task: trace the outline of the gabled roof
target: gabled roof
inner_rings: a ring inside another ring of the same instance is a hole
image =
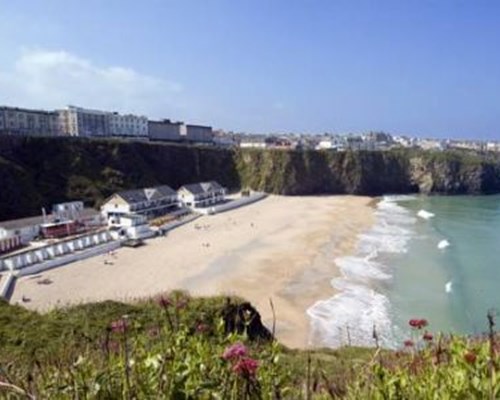
[[[178,190],[185,190],[195,195],[198,194],[208,193],[213,191],[222,190],[223,188],[222,186],[215,181],[210,181],[208,182],[204,182],[184,185]]]
[[[171,188],[167,185],[162,185],[157,187],[156,186],[156,190],[164,196],[172,196],[176,195],[176,191]]]
[[[159,200],[163,198],[176,195],[176,193],[173,189],[166,185],[160,185],[162,186],[122,191],[115,194],[119,196],[129,204],[147,201],[154,200]]]

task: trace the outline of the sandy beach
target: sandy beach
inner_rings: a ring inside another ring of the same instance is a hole
[[[339,273],[333,261],[336,257],[348,254],[354,250],[357,235],[371,226],[374,220],[371,198],[348,196],[298,197],[271,196],[254,204],[213,216],[205,216],[172,231],[167,236],[150,240],[140,248],[120,248],[114,257],[99,256],[47,271],[38,275],[19,278],[10,302],[43,311],[56,306],[109,299],[126,301],[149,296],[175,289],[187,290],[193,295],[231,294],[245,298],[258,308],[266,325],[272,326],[272,313],[268,300],[272,298],[277,316],[276,333],[281,342],[291,347],[302,348],[309,346],[309,321],[305,311],[317,300],[331,297],[335,293],[329,281]],[[43,285],[36,282],[48,278],[52,283]],[[31,302],[21,303],[22,296],[29,298]]]

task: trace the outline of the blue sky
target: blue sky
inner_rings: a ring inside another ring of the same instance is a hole
[[[131,112],[208,124],[230,130],[254,132],[358,132],[372,130],[431,137],[462,137],[500,140],[500,1],[440,1],[232,0],[88,0],[84,2],[73,0],[16,1],[0,0],[0,103],[32,107],[53,108],[69,104]]]

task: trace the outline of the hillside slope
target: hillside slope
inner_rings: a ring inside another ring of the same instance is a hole
[[[479,194],[500,192],[500,158],[494,155],[480,155],[457,152],[434,153],[419,151],[397,150],[385,152],[358,152],[296,151],[241,149],[235,150],[111,140],[58,139],[52,138],[17,138],[0,136],[0,220],[39,214],[41,207],[65,200],[81,199],[91,206],[97,206],[114,191],[164,183],[176,188],[185,183],[214,179],[231,190],[246,188],[287,195],[336,194],[380,195],[386,193],[404,193]]]

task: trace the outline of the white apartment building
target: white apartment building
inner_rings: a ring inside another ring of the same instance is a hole
[[[59,129],[62,135],[67,136],[92,137],[104,137],[109,136],[109,112],[89,109],[73,106],[69,106],[65,109],[57,111],[59,118]]]
[[[0,134],[39,136],[54,136],[58,134],[57,113],[41,110],[37,110],[14,107],[2,106],[0,109]]]
[[[226,190],[221,185],[215,181],[210,181],[208,182],[204,182],[184,185],[177,191],[180,202],[186,207],[191,208],[204,208],[224,201],[225,199]]]
[[[144,137],[144,138],[148,136],[148,121],[147,117],[143,116],[138,116],[130,114],[122,115],[116,112],[114,112],[109,115],[109,132],[111,136],[130,137]]]
[[[143,215],[148,218],[152,218],[165,215],[168,213],[177,209],[179,204],[177,192],[166,185],[163,185],[154,187],[122,191],[114,194],[107,199],[101,207],[101,213],[110,225],[117,226],[121,225],[120,218],[126,215]]]

